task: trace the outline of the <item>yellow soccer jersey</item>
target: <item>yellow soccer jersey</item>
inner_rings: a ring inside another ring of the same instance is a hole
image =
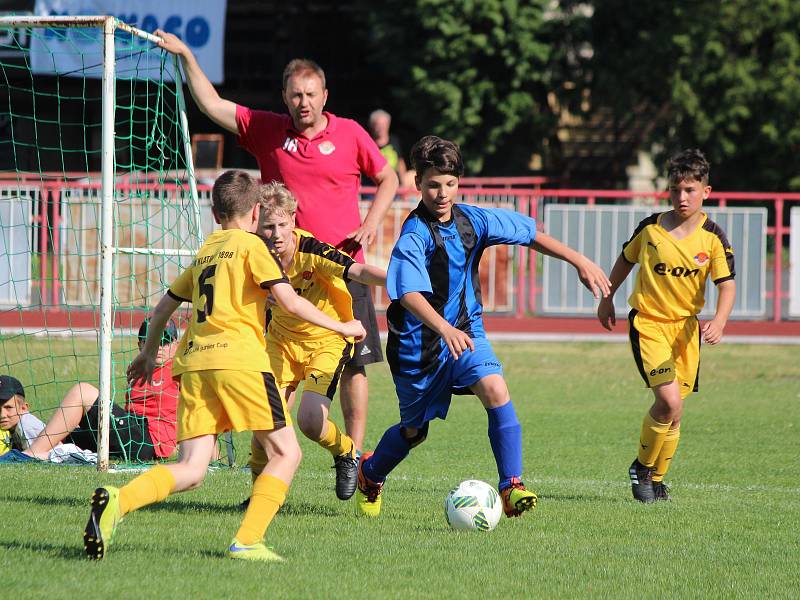
[[[295,292],[306,299],[327,315],[339,321],[348,321],[353,319],[352,298],[346,286],[347,271],[354,262],[352,258],[329,244],[319,241],[309,233],[300,229],[295,229],[296,246],[293,262],[286,273]],[[309,340],[337,334],[286,313],[283,309],[276,305],[271,307],[272,315],[269,325],[270,331],[292,340]]]
[[[735,277],[733,250],[723,230],[705,215],[695,231],[682,240],[676,239],[660,225],[664,213],[657,213],[640,222],[629,241],[623,245],[623,257],[630,263],[640,265],[634,289],[628,301],[631,307],[654,318],[668,320],[682,319],[698,314],[705,303],[705,285],[709,274],[715,285]]]
[[[10,431],[0,429],[0,456],[9,452],[12,448],[12,440]]]
[[[189,371],[220,369],[267,372],[268,364],[264,335],[267,288],[276,283],[288,282],[276,254],[263,238],[239,229],[217,230],[209,236],[190,266],[175,281],[167,293],[178,301],[192,301],[192,317],[177,349],[172,369],[173,375]]]

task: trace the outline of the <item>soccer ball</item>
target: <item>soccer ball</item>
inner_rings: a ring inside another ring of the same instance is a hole
[[[485,482],[477,480],[466,480],[448,492],[445,501],[445,512],[447,521],[452,528],[458,530],[468,530],[491,531],[498,523],[503,513],[502,500],[495,488]]]

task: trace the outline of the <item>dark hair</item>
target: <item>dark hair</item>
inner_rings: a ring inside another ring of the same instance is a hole
[[[464,172],[463,160],[459,146],[454,142],[431,135],[422,138],[413,145],[410,154],[412,166],[416,171],[417,177],[421,178],[427,169],[432,168],[442,173],[459,177],[463,176]]]
[[[321,79],[323,91],[326,87],[326,78],[323,69],[313,60],[302,58],[295,58],[288,63],[284,69],[282,82],[283,90],[286,90],[289,78],[295,75],[304,74],[313,74],[317,76]]]
[[[161,336],[160,345],[164,345],[178,340],[178,331],[174,319],[169,319]],[[141,324],[137,335],[139,342],[145,342],[151,318],[147,317]]]
[[[229,170],[220,175],[215,182],[212,191],[212,207],[217,217],[221,220],[227,220],[245,214],[259,202],[260,191],[258,182],[245,171],[237,170]]]
[[[710,164],[701,150],[694,148],[686,149],[675,155],[669,161],[667,169],[668,179],[670,183],[678,183],[684,180],[693,180],[707,186],[710,169]]]

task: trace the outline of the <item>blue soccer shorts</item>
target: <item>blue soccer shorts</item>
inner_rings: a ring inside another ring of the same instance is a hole
[[[456,361],[447,349],[443,352],[436,370],[421,375],[410,377],[399,374],[393,376],[400,407],[401,426],[419,428],[432,419],[437,418],[445,419],[448,411],[453,393],[461,393],[484,377],[494,374],[502,374],[502,366],[493,351],[489,342],[486,338],[473,339],[475,347],[474,351],[466,351]]]

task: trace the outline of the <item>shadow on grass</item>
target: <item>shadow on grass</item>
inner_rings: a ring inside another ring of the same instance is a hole
[[[42,542],[32,542],[30,541],[22,542],[0,541],[0,548],[4,549],[3,555],[11,556],[5,551],[17,553],[21,552],[34,552],[38,554],[45,554],[59,558],[73,560],[78,559],[83,560],[87,560],[82,548],[76,545],[61,545]]]
[[[580,502],[603,503],[619,504],[628,502],[630,496],[624,495],[615,496],[594,494],[568,494],[548,493],[546,494],[538,494],[539,502],[546,501]]]
[[[165,502],[144,507],[142,511],[162,512],[180,514],[199,513],[238,514],[243,516],[245,511],[241,508],[239,502],[234,501],[229,504],[204,502],[180,499],[176,498]],[[23,504],[28,506],[32,504],[48,507],[60,506],[88,510],[89,506],[89,497],[59,496],[28,495],[9,493],[0,494],[0,502],[5,502]],[[343,509],[349,511],[351,505],[343,503],[342,509],[337,509],[329,505],[321,505],[295,500],[291,500],[282,506],[280,511],[282,515],[293,516],[309,516],[341,518]]]
[[[174,500],[159,504],[147,506],[141,510],[159,511],[182,514],[207,512],[214,513],[223,513],[244,515],[245,511],[241,508],[238,500],[228,504],[211,503],[199,501]],[[280,514],[295,516],[319,516],[340,518],[343,514],[329,506],[313,504],[294,500],[290,500],[280,508]]]
[[[32,504],[37,504],[43,506],[61,506],[85,508],[88,510],[89,502],[89,494],[85,497],[55,496],[29,495],[11,494],[5,493],[0,496],[0,501],[19,503],[27,505]]]

